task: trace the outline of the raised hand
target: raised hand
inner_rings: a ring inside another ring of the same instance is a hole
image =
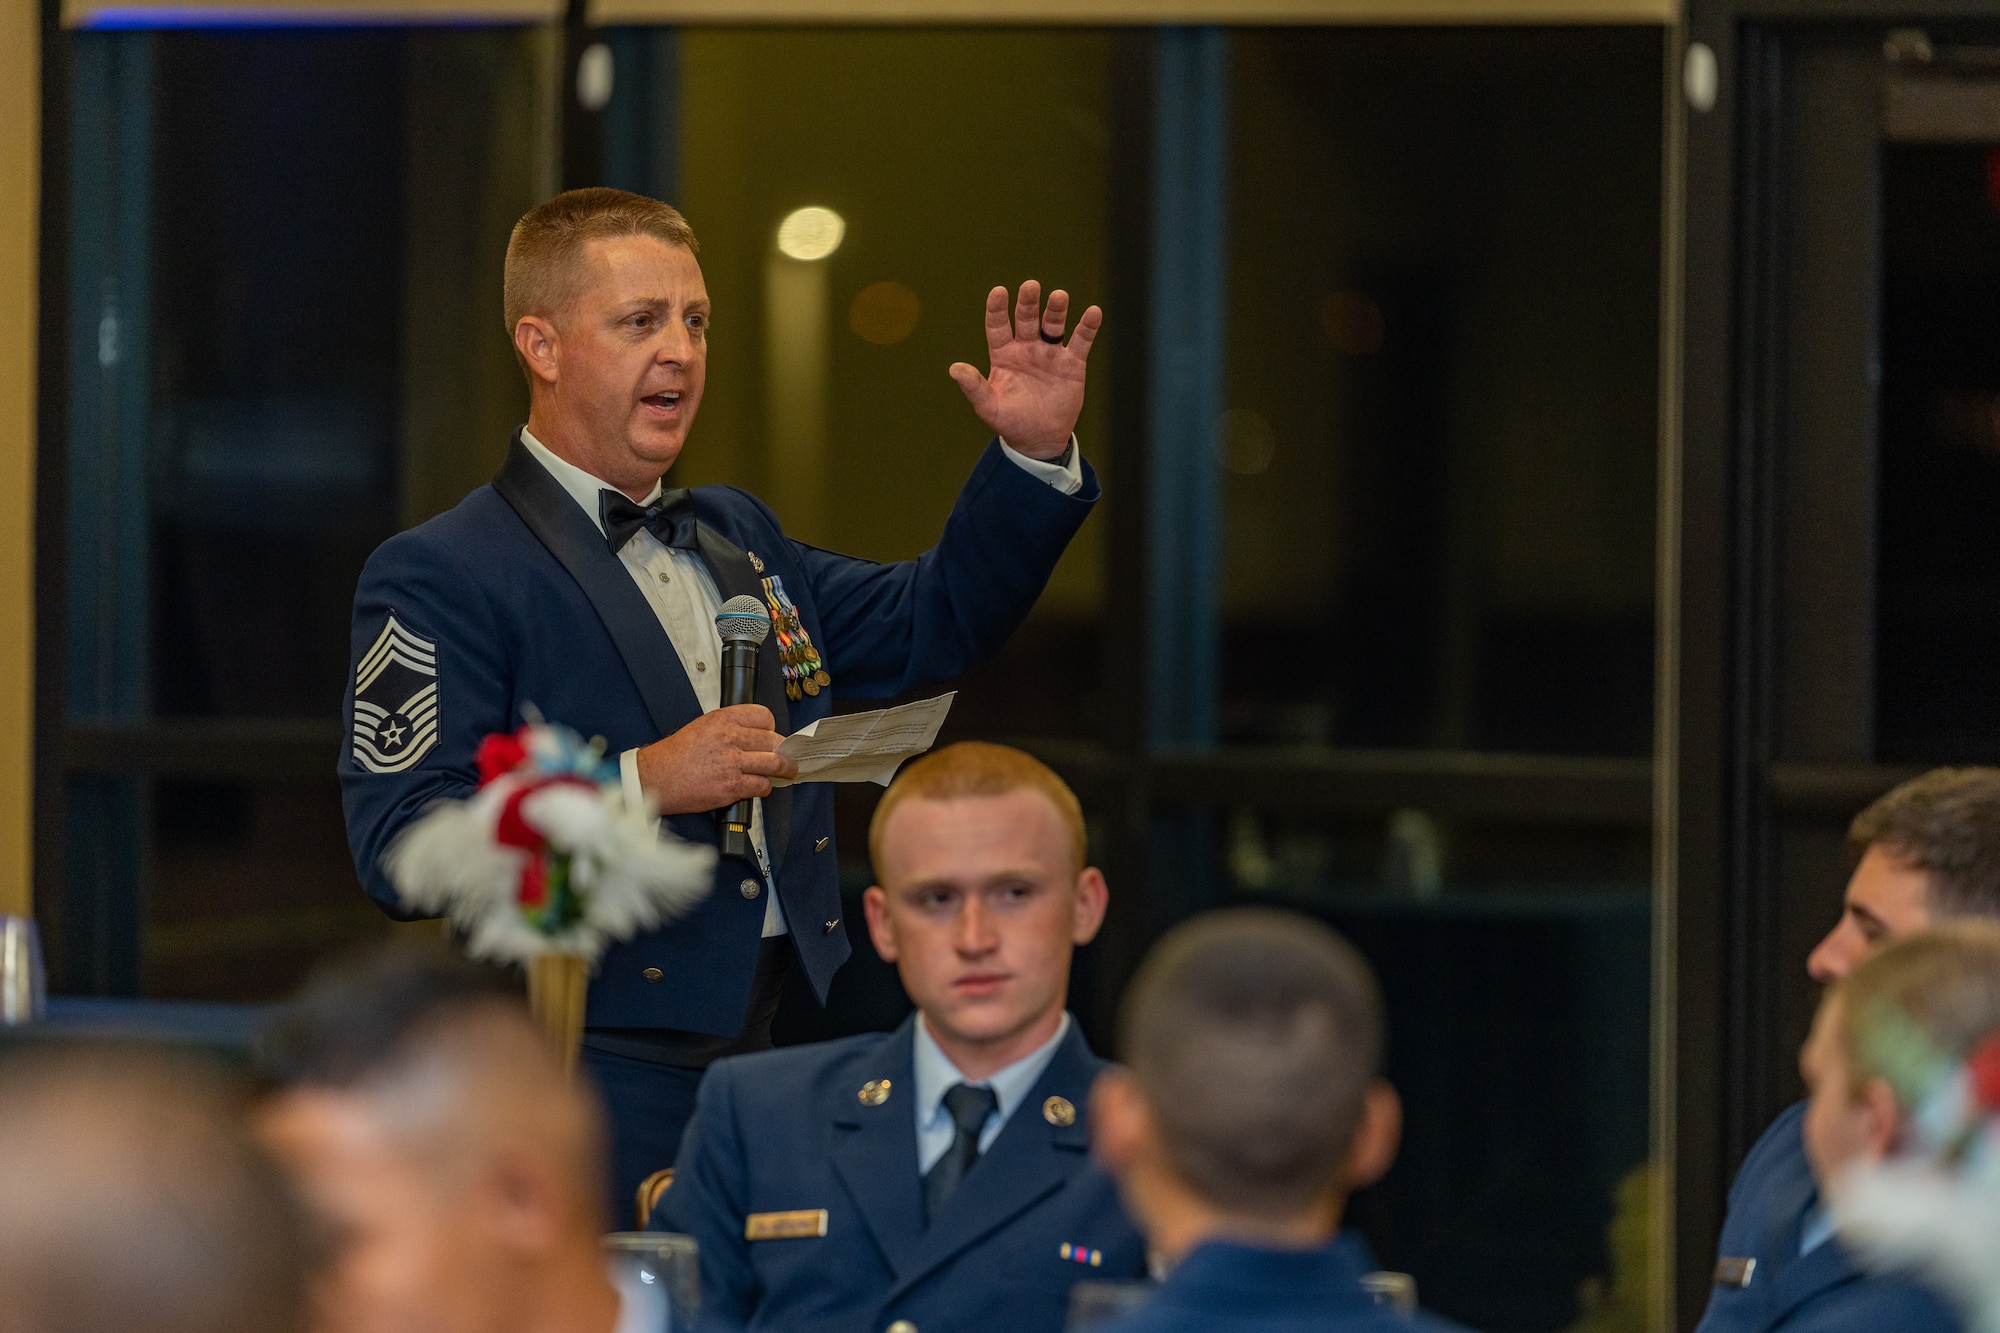
[[[984,317],[991,369],[984,377],[971,365],[957,362],[948,369],[981,420],[1015,450],[1030,457],[1048,461],[1062,455],[1068,444],[1083,406],[1087,355],[1102,323],[1102,311],[1094,304],[1082,314],[1067,344],[1062,343],[1070,297],[1061,289],[1052,293],[1043,309],[1039,284],[1032,280],[1022,283],[1011,322],[1008,317],[1006,288],[996,286],[988,295]]]

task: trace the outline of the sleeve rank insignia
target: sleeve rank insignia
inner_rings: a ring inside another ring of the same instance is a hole
[[[416,765],[436,743],[438,724],[436,646],[407,631],[391,614],[374,644],[362,657],[356,669],[353,706],[353,756],[365,771],[380,774],[400,773]]]

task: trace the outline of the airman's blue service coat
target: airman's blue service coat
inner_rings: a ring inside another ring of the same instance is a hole
[[[1098,1333],[1464,1333],[1458,1325],[1419,1310],[1408,1316],[1378,1302],[1360,1281],[1375,1266],[1364,1242],[1355,1233],[1344,1233],[1326,1246],[1309,1250],[1270,1249],[1232,1242],[1210,1241],[1191,1251],[1142,1306],[1097,1328]]]
[[[1817,1209],[1819,1196],[1805,1151],[1803,1128],[1806,1104],[1789,1107],[1769,1128],[1746,1157],[1731,1188],[1710,1300],[1696,1333],[1887,1333],[1957,1333],[1960,1324],[1945,1300],[1920,1283],[1899,1275],[1871,1275],[1862,1269],[1836,1235],[1800,1255],[1802,1232]]]
[[[1104,1063],[1091,1053],[1075,1023],[1036,1084],[927,1227],[915,1132],[912,1017],[896,1031],[728,1058],[711,1065],[681,1147],[674,1182],[653,1215],[653,1228],[692,1234],[699,1242],[705,1327],[807,1333],[882,1333],[901,1321],[918,1333],[1061,1333],[1071,1285],[1081,1279],[1140,1279],[1145,1273],[1145,1245],[1121,1209],[1113,1184],[1089,1160],[1086,1112],[1089,1087]],[[745,1239],[756,1218],[799,1220],[786,1238]]]

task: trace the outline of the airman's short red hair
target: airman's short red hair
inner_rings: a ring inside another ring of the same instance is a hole
[[[870,826],[869,851],[878,873],[882,860],[884,833],[893,811],[906,800],[950,801],[958,799],[1004,796],[1023,789],[1038,792],[1051,803],[1069,838],[1073,873],[1081,873],[1087,863],[1087,836],[1079,799],[1055,772],[1033,756],[1012,747],[981,741],[962,741],[921,757],[902,769],[876,807]]]

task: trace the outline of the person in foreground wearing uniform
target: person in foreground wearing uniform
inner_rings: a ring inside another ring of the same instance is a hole
[[[315,1333],[654,1333],[660,1316],[652,1294],[613,1277],[599,1244],[605,1216],[600,1113],[586,1084],[568,1076],[518,996],[501,991],[492,976],[438,950],[404,946],[363,955],[318,976],[260,1039],[258,1061],[277,1086],[258,1116],[259,1135],[290,1171],[327,1240],[314,1286]]]
[[[0,1327],[12,1333],[298,1333],[306,1327],[305,1270],[307,1242],[302,1216],[279,1170],[260,1152],[243,1125],[242,1099],[203,1066],[137,1050],[44,1048],[9,1052],[0,1063]]]
[[[1384,1033],[1380,999],[1367,963],[1329,928],[1290,913],[1239,908],[1209,915],[1170,931],[1147,958],[1124,1001],[1119,1040],[1127,1063],[1100,1078],[1091,1105],[1094,1152],[1114,1178],[1155,1252],[1172,1269],[1150,1300],[1103,1327],[1104,1333],[1345,1330],[1456,1329],[1443,1319],[1381,1306],[1361,1282],[1374,1265],[1364,1240],[1340,1229],[1347,1197],[1387,1172],[1399,1144],[1402,1112],[1394,1089],[1378,1075]]]
[[[380,863],[392,840],[433,801],[472,794],[481,738],[519,727],[527,710],[605,741],[633,801],[649,800],[676,836],[716,845],[716,811],[754,797],[751,856],[720,858],[712,892],[687,918],[609,948],[590,983],[584,1056],[604,1090],[612,1120],[618,1198],[673,1158],[703,1067],[723,1052],[762,1049],[793,959],[820,1000],[847,953],[829,786],[771,787],[797,770],[775,751],[783,737],[830,713],[834,697],[883,698],[953,678],[994,655],[1027,614],[1100,491],[1073,437],[1100,311],[1087,309],[1065,343],[1069,297],[1024,282],[1010,319],[1005,288],[992,289],[984,312],[990,374],[960,363],[949,370],[994,438],[976,462],[935,548],[912,561],[876,565],[789,540],[770,508],[733,486],[663,489],[662,478],[683,451],[703,396],[710,306],[691,228],[668,205],[621,191],[589,188],[557,196],[522,217],[506,251],[506,327],[530,388],[530,412],[496,478],[449,512],[387,541],[367,561],[355,597],[346,749],[339,764],[349,841],[363,885],[391,913],[403,914]],[[769,608],[775,628],[758,651],[757,702],[722,708],[717,610],[738,595]]]
[[[725,1059],[712,1066],[653,1226],[698,1238],[704,1315],[714,1328],[840,1333],[951,1333],[975,1330],[1054,1333],[1063,1328],[1069,1287],[1080,1278],[1139,1278],[1145,1253],[1110,1184],[1090,1163],[1084,1110],[1092,1081],[1103,1067],[1064,1008],[1073,949],[1096,935],[1108,901],[1103,875],[1085,865],[1085,831],[1076,797],[1045,765],[1011,748],[966,741],[914,761],[892,784],[875,811],[869,845],[879,882],[864,895],[872,942],[896,967],[918,1011],[896,1031]]]
[[[1797,1176],[1767,1178],[1764,1189],[1836,1198],[1848,1175],[1916,1147],[1910,1120],[1943,1081],[1963,1068],[1976,1047],[2000,1028],[2000,924],[1966,921],[1895,940],[1858,965],[1825,993],[1799,1058],[1809,1094],[1801,1126],[1807,1170]],[[1789,1329],[1866,1333],[1950,1328],[1956,1316],[1939,1296],[1892,1275],[1864,1279],[1841,1241],[1828,1240],[1792,1253],[1788,1247],[1773,1251],[1768,1283],[1718,1291],[1709,1318],[1727,1318],[1737,1306],[1759,1306],[1741,1322],[1782,1323]],[[1884,1221],[1843,1212],[1842,1225]]]
[[[1896,1310],[1899,1325],[1918,1333],[1951,1333],[1957,1321],[1931,1291],[1906,1277],[1865,1275],[1839,1240],[1809,1168],[1805,1130],[1809,1103],[1799,1102],[1782,1113],[1749,1151],[1731,1188],[1713,1276],[1714,1289],[1697,1333],[1757,1333],[1777,1327],[1845,1328],[1854,1311]],[[1858,861],[1846,890],[1842,916],[1807,959],[1812,979],[1833,986],[1885,945],[1944,922],[2000,917],[2000,768],[1941,768],[1901,784],[1865,809],[1851,824],[1847,840]]]

